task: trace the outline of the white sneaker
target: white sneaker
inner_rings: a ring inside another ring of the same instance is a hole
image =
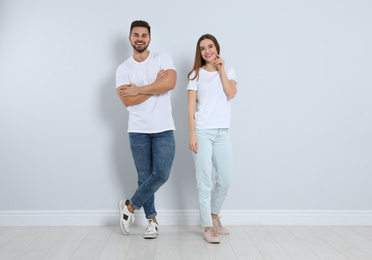
[[[159,235],[158,224],[151,219],[148,220],[148,225],[143,236],[143,238],[148,239],[156,238]]]
[[[120,227],[124,235],[128,235],[130,231],[130,225],[133,224],[133,223],[135,219],[134,213],[131,213],[128,209],[127,205],[129,204],[129,200],[123,201],[125,200],[120,200],[119,203],[120,221]]]

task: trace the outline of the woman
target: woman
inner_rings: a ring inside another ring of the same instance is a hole
[[[197,187],[202,226],[206,227],[203,237],[208,243],[219,243],[220,241],[217,234],[229,234],[229,231],[221,225],[218,214],[220,213],[223,203],[226,197],[231,180],[232,162],[232,155],[228,132],[230,126],[231,112],[230,101],[235,95],[237,91],[234,70],[225,66],[225,62],[220,55],[220,47],[218,41],[213,35],[205,34],[199,38],[196,48],[195,62],[192,70],[188,75],[188,113],[190,140],[189,147],[192,152],[195,164]],[[215,186],[212,182],[212,161],[215,171]]]

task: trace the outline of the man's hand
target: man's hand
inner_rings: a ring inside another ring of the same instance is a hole
[[[119,87],[117,91],[118,95],[122,97],[135,96],[139,94],[139,90],[137,86],[134,84],[127,84],[129,85],[124,85]]]
[[[156,81],[157,81],[162,78],[166,76],[167,75],[167,71],[163,69],[158,72]]]

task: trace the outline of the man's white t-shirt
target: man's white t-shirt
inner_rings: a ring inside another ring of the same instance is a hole
[[[171,96],[170,90],[160,95],[154,95],[143,102],[126,108],[129,112],[128,128],[128,132],[145,133],[157,133],[175,129],[172,113],[170,96]],[[175,67],[169,55],[162,52],[153,52],[151,51],[147,59],[142,62],[137,62],[132,56],[119,66],[116,72],[116,89],[120,86],[132,83],[139,87],[151,84],[155,82],[159,71],[163,69],[166,70],[171,69],[175,70]]]
[[[189,80],[187,87],[187,90],[193,90],[197,91],[197,102],[195,116],[195,128],[200,129],[230,128],[231,116],[231,108],[230,99],[228,99],[223,89],[222,80],[218,71],[210,72],[200,67],[199,72],[199,76],[193,80]],[[236,80],[234,69],[227,67],[225,67],[226,74],[229,80]],[[192,79],[195,75],[195,71],[190,76]]]

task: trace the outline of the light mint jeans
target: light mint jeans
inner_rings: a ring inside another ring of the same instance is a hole
[[[231,182],[232,167],[233,161],[228,129],[196,129],[195,131],[198,144],[198,153],[196,154],[192,152],[195,165],[197,188],[201,221],[202,227],[212,227],[213,225],[211,213],[218,215],[220,212],[224,201],[227,195]],[[215,183],[213,186],[212,177],[212,161],[215,171]]]

